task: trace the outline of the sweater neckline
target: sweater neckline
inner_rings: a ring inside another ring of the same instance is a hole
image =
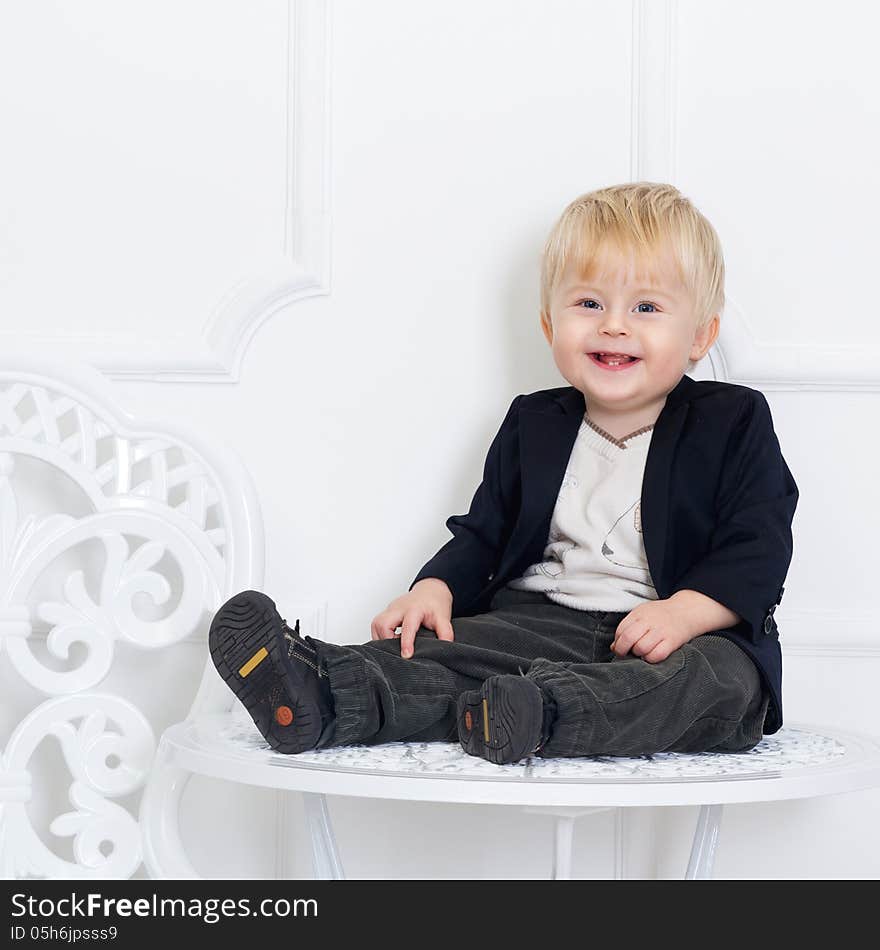
[[[642,427],[630,433],[619,439],[612,435],[592,421],[585,412],[582,420],[592,429],[607,441],[622,449],[628,448],[626,442],[633,439],[638,436],[650,431],[654,428],[654,424]]]

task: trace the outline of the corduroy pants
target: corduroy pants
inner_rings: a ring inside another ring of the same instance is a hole
[[[651,663],[630,653],[620,658],[609,651],[616,627],[628,612],[580,611],[555,603],[542,593],[500,588],[486,613],[452,619],[454,641],[442,641],[424,625],[418,629],[411,658],[401,658],[399,637],[353,645],[339,645],[315,640],[319,660],[324,663],[335,705],[336,729],[330,747],[398,741],[457,741],[456,700],[464,690],[478,689],[484,680],[495,674],[523,674],[556,702],[558,716],[549,740],[538,755],[549,758],[600,755],[630,756],[662,752],[747,751],[760,741],[769,700],[754,662],[739,646],[722,636],[705,633],[684,644],[663,661]]]

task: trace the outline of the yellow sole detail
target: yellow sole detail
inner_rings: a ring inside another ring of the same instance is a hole
[[[487,699],[482,699],[483,715],[484,737],[485,744],[489,744],[489,721]]]
[[[263,661],[268,655],[267,650],[262,646],[258,652],[240,668],[239,673],[240,676],[245,677],[249,675],[257,665]]]

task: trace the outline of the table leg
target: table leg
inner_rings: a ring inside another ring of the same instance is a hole
[[[555,827],[555,837],[554,860],[552,880],[569,880],[571,876],[571,858],[574,817],[567,817],[557,816]]]
[[[720,827],[723,805],[715,803],[701,806],[698,818],[685,880],[692,880],[711,879],[714,859]]]
[[[521,811],[528,813],[553,815],[556,819],[554,831],[554,857],[552,879],[557,880],[568,880],[571,876],[571,862],[574,822],[576,818],[584,815],[611,810],[613,806],[570,807],[562,806],[520,806]]]
[[[336,846],[325,795],[317,793],[303,792],[306,817],[312,845],[313,863],[315,878],[321,880],[344,880],[344,874]]]

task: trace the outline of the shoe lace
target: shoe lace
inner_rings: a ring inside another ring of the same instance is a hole
[[[300,635],[299,624],[299,619],[296,620],[295,627],[291,630],[285,619],[282,618],[282,631],[285,638],[289,641],[288,656],[309,665],[320,677],[327,677],[327,672],[314,662],[317,658],[317,650]],[[310,658],[297,651],[297,647],[313,654]]]
[[[300,646],[311,653],[316,653],[314,646],[310,643],[310,638],[300,635],[299,619],[296,620],[295,626],[292,630],[284,618],[281,622],[283,636],[288,640]]]

